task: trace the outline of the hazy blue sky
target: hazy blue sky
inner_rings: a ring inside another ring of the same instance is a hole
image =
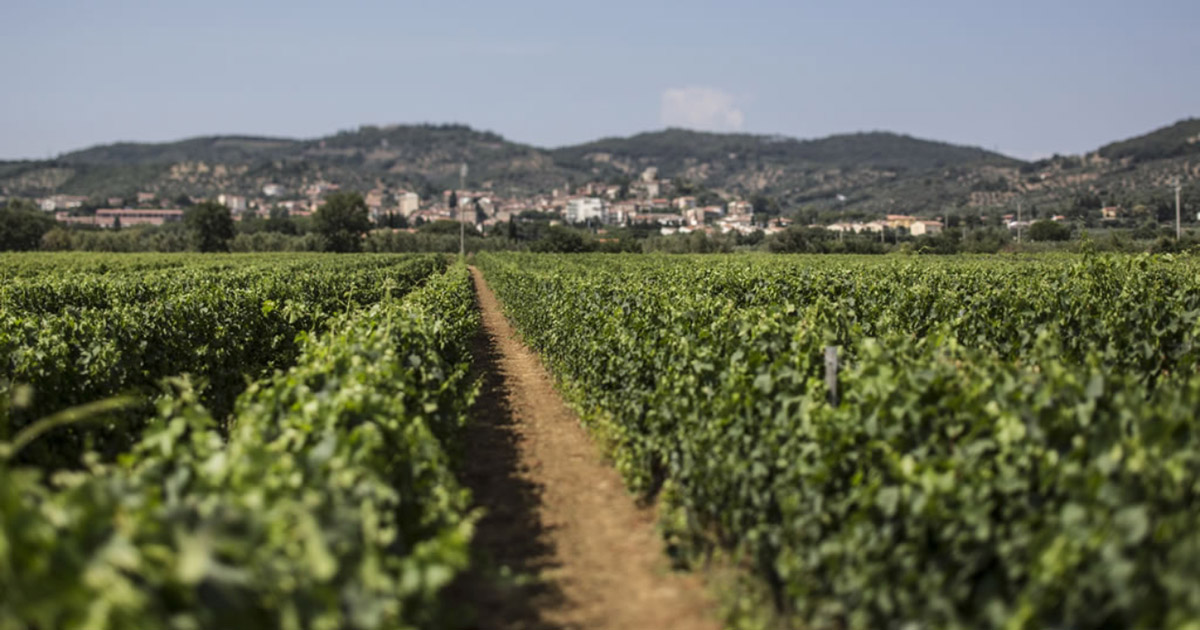
[[[832,133],[880,129],[995,149],[1023,158],[1083,151],[1200,113],[1200,1],[1162,1],[844,2],[812,3],[798,0],[657,2],[651,0],[459,2],[342,1],[332,2],[0,0],[0,158],[44,157],[84,146],[121,140],[166,140],[204,134],[235,133],[313,137],[364,124],[460,121],[519,141],[554,146],[672,126],[818,137]]]

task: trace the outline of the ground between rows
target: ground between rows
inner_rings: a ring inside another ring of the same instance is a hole
[[[471,269],[483,326],[474,348],[476,373],[484,380],[465,438],[462,479],[486,514],[479,524],[474,544],[475,567],[451,588],[451,599],[474,611],[470,626],[483,629],[640,628],[717,629],[713,604],[699,577],[670,571],[652,509],[638,506],[558,393],[537,356],[517,338],[480,271]]]

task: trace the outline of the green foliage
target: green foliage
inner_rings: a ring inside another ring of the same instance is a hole
[[[58,261],[91,261],[105,267],[123,260],[92,255],[68,256],[41,255],[7,261],[0,269],[5,279],[0,302],[0,397],[13,388],[25,388],[26,401],[0,410],[0,435],[9,434],[53,412],[123,392],[151,393],[162,378],[187,373],[203,382],[203,403],[222,420],[248,381],[290,364],[297,354],[296,335],[319,328],[332,314],[383,300],[385,283],[394,296],[402,295],[445,266],[439,257],[368,257],[337,263],[317,259],[283,260],[275,258],[220,260],[209,266],[192,257],[174,258],[178,265],[156,270],[69,271],[52,266]],[[23,453],[23,461],[46,466],[74,466],[88,442],[108,457],[126,450],[145,416],[144,410],[85,426],[66,429],[53,440],[40,441]]]
[[[39,249],[43,236],[54,227],[55,220],[26,200],[13,199],[0,209],[0,251],[18,251]]]
[[[368,208],[362,196],[358,193],[336,192],[328,196],[313,216],[315,232],[322,237],[324,251],[335,252],[352,252],[361,251],[363,238],[371,227]]]
[[[458,221],[448,220],[437,220],[422,224],[416,229],[422,233],[451,235],[457,238],[461,231],[468,237],[478,237],[479,233],[472,226],[469,230],[465,229],[464,224]]]
[[[541,238],[533,243],[529,248],[533,251],[538,252],[561,253],[577,253],[587,251],[587,246],[582,235],[579,231],[562,226],[550,226]]]
[[[219,203],[209,200],[191,207],[184,211],[184,222],[197,249],[202,252],[213,252],[228,251],[229,241],[235,237],[235,228],[233,219],[229,208]]]
[[[1194,259],[1162,257],[1059,257],[1024,261],[993,259],[723,258],[612,258],[487,254],[477,260],[525,339],[541,353],[584,418],[611,445],[616,465],[634,490],[659,500],[669,545],[683,563],[720,549],[757,573],[782,613],[800,626],[818,628],[938,627],[945,628],[1188,628],[1200,614],[1200,514],[1192,497],[1200,482],[1200,437],[1194,419],[1200,400],[1200,268]],[[824,382],[824,348],[840,348],[839,403],[831,404]]]
[[[196,249],[195,240],[184,225],[176,223],[169,223],[161,226],[139,226],[117,230],[109,230],[87,227],[55,227],[43,236],[42,249],[50,251],[64,251],[71,250],[97,252],[182,252]]]
[[[1069,226],[1062,223],[1046,219],[1042,219],[1032,223],[1029,228],[1029,237],[1035,241],[1065,241],[1070,240],[1071,234],[1071,230]]]
[[[440,613],[439,591],[466,565],[474,517],[467,512],[467,496],[453,477],[449,452],[476,389],[467,380],[468,343],[477,325],[467,270],[459,265],[401,300],[389,295],[371,307],[339,315],[326,333],[303,335],[297,364],[251,386],[240,398],[227,439],[186,380],[172,380],[155,417],[134,446],[114,464],[89,463],[86,470],[43,478],[35,471],[0,463],[0,628],[40,628],[410,628],[435,626]]]
[[[298,234],[299,230],[295,222],[290,218],[289,213],[285,208],[276,206],[270,209],[268,218],[264,227],[265,231],[293,235]]]
[[[765,240],[766,250],[775,253],[848,253],[871,254],[884,253],[887,247],[878,236],[871,233],[857,234],[843,234],[839,237],[836,233],[823,229],[792,226],[782,232],[770,236]]]

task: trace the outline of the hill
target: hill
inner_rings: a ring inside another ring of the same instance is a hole
[[[1099,149],[1099,155],[1109,159],[1128,159],[1139,162],[1180,157],[1200,154],[1200,119],[1190,118],[1143,135],[1105,145]]]
[[[662,176],[689,180],[734,197],[760,193],[777,196],[786,203],[822,203],[844,205],[839,196],[855,203],[879,206],[895,203],[872,194],[888,183],[925,174],[942,181],[948,174],[935,172],[951,168],[953,178],[960,168],[972,171],[988,167],[1018,169],[1021,161],[981,149],[919,139],[900,134],[877,132],[836,135],[811,141],[778,136],[706,133],[679,129],[670,129],[623,138],[611,138],[551,151],[557,163],[601,179],[634,174],[649,166],[656,166]],[[949,187],[926,187],[908,201],[924,205],[944,203],[967,192],[972,182],[956,182]]]
[[[365,126],[319,138],[297,139],[244,136],[210,136],[165,143],[116,143],[68,153],[53,160],[0,162],[0,196],[38,196],[56,193],[84,195],[98,199],[152,190],[165,199],[226,193],[259,196],[264,184],[282,185],[285,195],[296,196],[315,183],[330,183],[361,192],[378,187],[415,189],[426,198],[458,184],[459,164],[470,163],[469,187],[491,189],[503,196],[529,195],[593,181],[617,183],[635,178],[648,167],[657,167],[658,175],[690,188],[733,199],[762,194],[776,198],[784,209],[806,208],[816,212],[864,216],[884,212],[943,214],[1013,206],[1017,198],[1057,212],[1104,203],[1161,206],[1160,188],[1181,172],[1200,174],[1200,120],[1189,119],[1135,138],[1109,144],[1092,153],[1025,162],[990,151],[885,132],[852,133],[807,140],[767,135],[709,133],[674,128],[547,150],[511,141],[497,134],[456,124]]]
[[[198,161],[217,163],[243,163],[259,159],[267,159],[284,156],[293,151],[300,142],[291,139],[239,136],[209,136],[164,143],[138,143],[124,142],[94,147],[61,155],[57,161],[70,165],[114,166],[148,164],[168,164],[177,162]]]
[[[799,166],[856,167],[915,170],[973,163],[1018,164],[1017,160],[981,149],[919,139],[894,133],[876,132],[836,135],[814,140],[801,140],[780,136],[708,133],[681,129],[668,129],[663,131],[639,134],[628,138],[609,138],[553,151],[554,156],[563,163],[579,165],[581,161],[633,161],[656,164],[663,171],[681,170],[697,163],[737,162],[751,160]]]

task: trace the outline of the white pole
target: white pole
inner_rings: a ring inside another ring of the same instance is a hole
[[[459,213],[460,233],[460,257],[465,257],[465,232],[464,221],[463,200],[457,198],[456,192],[457,209]],[[465,185],[465,180],[468,170],[467,164],[463,163],[460,168],[460,182],[459,191],[463,190]]]
[[[1176,233],[1177,241],[1181,239],[1181,204],[1180,200],[1181,186],[1180,179],[1177,177],[1175,181],[1176,228]]]

